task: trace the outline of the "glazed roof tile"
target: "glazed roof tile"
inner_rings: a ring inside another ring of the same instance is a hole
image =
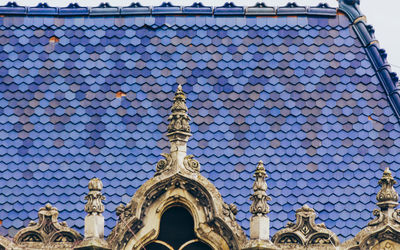
[[[397,116],[397,95],[393,83],[395,79],[385,62],[383,53],[363,29],[362,23],[351,27],[355,14],[342,12],[324,5],[312,9],[290,5],[276,9],[263,5],[245,8],[229,3],[221,7],[211,8],[196,4],[190,7],[164,5],[152,8],[136,4],[123,8],[104,5],[94,8],[71,5],[66,8],[51,8],[46,5],[26,9],[10,3],[0,9],[0,34],[0,185],[0,232],[11,237],[21,228],[36,218],[38,209],[48,202],[59,209],[61,219],[82,233],[84,224],[84,198],[90,178],[97,177],[104,181],[106,236],[114,226],[117,218],[114,212],[119,203],[127,203],[141,184],[153,176],[156,163],[160,158],[160,153],[169,150],[166,135],[167,119],[176,87],[181,83],[186,94],[193,136],[188,143],[188,151],[196,156],[202,166],[202,174],[216,184],[226,203],[235,203],[239,210],[237,218],[243,229],[248,230],[250,196],[254,167],[261,158],[267,168],[271,213],[271,234],[282,228],[290,220],[294,220],[295,209],[307,203],[319,213],[317,223],[323,222],[343,240],[353,237],[372,217],[381,169],[388,166],[399,176],[400,128]],[[197,15],[174,15],[179,12]]]

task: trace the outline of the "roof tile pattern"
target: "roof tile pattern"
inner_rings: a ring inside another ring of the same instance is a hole
[[[271,235],[284,226],[288,220],[294,220],[295,209],[307,204],[319,214],[317,222],[323,222],[343,240],[355,235],[372,216],[381,170],[388,165],[400,177],[398,154],[400,150],[400,127],[364,50],[343,13],[333,18],[305,16],[245,17],[182,16],[68,17],[8,16],[0,17],[0,203],[1,234],[11,235],[37,217],[37,210],[48,202],[60,210],[59,217],[75,229],[82,231],[84,223],[84,198],[89,180],[94,177],[100,178],[104,184],[106,229],[106,236],[115,224],[115,209],[118,204],[128,202],[140,185],[153,176],[156,163],[162,152],[168,151],[167,120],[176,86],[181,83],[187,95],[193,136],[188,143],[189,153],[194,154],[202,165],[202,173],[214,183],[227,203],[236,203],[239,209],[237,218],[244,229],[248,230],[250,195],[256,162],[263,160],[267,168],[270,200]]]

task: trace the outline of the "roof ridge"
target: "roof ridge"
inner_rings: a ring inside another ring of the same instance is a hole
[[[51,7],[46,3],[40,3],[36,6],[32,7],[24,6],[20,6],[15,2],[9,2],[5,5],[0,7],[0,15],[10,15],[67,16],[98,16],[143,15],[203,15],[226,16],[256,16],[297,15],[337,16],[337,8],[333,7],[329,7],[327,3],[321,3],[316,6],[299,6],[293,2],[283,6],[276,7],[268,6],[263,3],[257,3],[253,6],[237,6],[232,2],[227,2],[222,6],[205,6],[200,2],[196,2],[190,6],[177,6],[173,5],[169,2],[164,2],[159,6],[143,6],[137,2],[127,6],[122,7],[112,6],[108,3],[102,3],[96,7],[81,7],[76,3],[72,3],[65,7]]]
[[[367,23],[366,16],[362,14],[359,8],[360,0],[339,0],[339,10],[345,13],[348,17],[354,30],[362,45],[364,47],[372,65],[388,97],[390,105],[391,105],[398,119],[400,119],[400,94],[399,79],[396,73],[392,71],[390,65],[386,59],[387,55],[384,49],[380,48],[378,40],[375,38],[373,26]]]

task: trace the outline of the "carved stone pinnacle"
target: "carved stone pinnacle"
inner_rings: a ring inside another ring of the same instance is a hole
[[[86,195],[84,199],[88,201],[84,209],[88,214],[101,214],[104,210],[104,206],[101,201],[106,199],[105,198],[102,194],[101,191],[103,187],[101,180],[97,178],[94,178],[89,181],[88,188],[89,186],[89,191],[88,195]]]
[[[176,92],[171,110],[171,114],[168,119],[169,123],[167,131],[168,131],[168,136],[171,136],[175,134],[179,134],[184,135],[187,139],[191,136],[190,131],[189,121],[190,119],[187,113],[188,109],[186,105],[186,98],[181,85],[179,85]]]
[[[376,197],[377,201],[378,201],[377,205],[383,210],[390,208],[396,207],[398,205],[398,201],[399,197],[393,186],[397,183],[396,182],[393,177],[389,168],[386,168],[381,179],[379,181],[379,185],[381,185],[381,189],[378,193]]]
[[[253,202],[250,208],[250,212],[254,215],[265,215],[270,212],[269,211],[269,207],[267,203],[267,201],[271,200],[271,198],[266,194],[267,186],[265,179],[267,176],[264,166],[262,161],[259,161],[254,175],[255,179],[253,186],[254,193],[252,194],[250,198]]]

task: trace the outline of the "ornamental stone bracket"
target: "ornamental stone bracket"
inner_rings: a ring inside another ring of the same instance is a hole
[[[344,249],[370,249],[374,250],[383,249],[400,249],[400,210],[395,208],[398,204],[399,197],[393,186],[396,182],[393,177],[390,170],[386,168],[379,182],[381,189],[378,193],[376,198],[378,202],[377,203],[380,209],[376,209],[373,211],[374,219],[369,222],[367,226],[363,229],[352,239],[342,244]]]
[[[141,186],[136,192],[130,202],[125,206],[121,204],[116,210],[119,220],[107,240],[112,249],[142,249],[147,244],[156,238],[159,232],[159,227],[162,214],[169,208],[176,205],[184,207],[190,212],[193,218],[196,236],[214,249],[229,250],[241,249],[247,240],[242,228],[237,224],[236,217],[237,209],[235,205],[225,203],[217,189],[210,181],[200,174],[200,165],[193,155],[187,155],[187,141],[191,135],[189,123],[190,119],[187,113],[186,99],[181,86],[178,86],[168,121],[170,122],[167,131],[167,136],[170,142],[170,152],[161,154],[164,158],[157,163],[155,175]]]
[[[286,228],[279,231],[273,236],[272,241],[281,249],[338,249],[336,248],[339,244],[339,240],[337,236],[331,231],[326,228],[324,224],[316,224],[315,222],[316,214],[314,210],[305,204],[303,207],[296,210],[296,223],[289,222],[286,227]]]
[[[78,242],[82,240],[82,236],[77,232],[67,226],[66,222],[58,222],[58,210],[47,203],[44,207],[40,208],[38,213],[39,221],[37,222],[31,221],[28,226],[17,233],[14,238],[14,243],[19,247],[15,249],[72,249]]]

